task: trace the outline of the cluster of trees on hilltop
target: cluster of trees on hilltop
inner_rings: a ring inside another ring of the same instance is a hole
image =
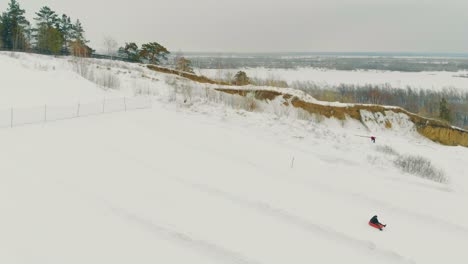
[[[118,58],[131,62],[140,62],[159,65],[164,62],[168,62],[168,57],[171,53],[162,45],[156,42],[151,42],[144,44],[140,47],[134,42],[127,42],[124,46],[119,48],[117,52]],[[182,55],[179,51],[169,62],[178,71],[190,73],[194,74],[194,72],[191,61]],[[109,40],[104,41],[108,47],[112,46]]]
[[[89,56],[93,50],[87,45],[88,41],[85,39],[83,26],[79,20],[72,22],[71,18],[65,14],[60,15],[47,6],[42,7],[35,15],[35,23],[34,27],[25,17],[25,11],[16,0],[10,0],[7,10],[0,15],[0,48],[9,50],[26,51],[33,51],[46,54],[71,54],[77,56]]]
[[[7,10],[0,15],[0,49],[18,51],[24,51],[55,55],[71,55],[83,57],[91,56],[94,50],[86,44],[90,42],[85,38],[85,31],[79,19],[72,21],[71,17],[65,14],[59,14],[47,6],[42,7],[34,16],[34,26],[26,19],[25,15],[26,11],[22,8],[17,0],[10,0]],[[140,48],[135,42],[126,43],[124,47],[119,48],[117,59],[120,59],[132,62],[141,62],[153,64],[159,64],[166,59],[170,53],[165,47],[156,42],[152,42],[144,44]],[[193,72],[190,61],[183,57],[179,57],[175,67],[182,71]],[[106,38],[105,44],[108,49],[108,53],[112,54],[112,50],[117,47],[116,41],[110,38]]]
[[[131,62],[146,62],[152,64],[160,64],[162,60],[167,60],[167,57],[170,53],[165,47],[160,44],[156,42],[152,42],[142,45],[141,48],[134,42],[129,42],[131,43],[126,43],[124,47],[120,47],[118,51],[118,55],[119,57]]]

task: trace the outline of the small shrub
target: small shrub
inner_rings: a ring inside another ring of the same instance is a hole
[[[244,103],[245,101],[245,103],[243,108],[248,111],[254,111],[257,107],[257,103],[255,97],[255,92],[249,92],[245,97]]]
[[[304,120],[307,121],[312,119],[311,114],[308,112],[302,109],[297,109],[296,112],[296,118],[300,120]]]
[[[21,57],[19,53],[15,52],[8,52],[4,53],[4,54],[10,57],[15,59],[19,59]]]
[[[376,145],[376,150],[385,154],[394,155],[392,156],[397,156],[398,154],[393,148],[387,145],[378,145],[377,147]]]
[[[242,86],[250,84],[250,82],[249,78],[245,72],[243,71],[239,71],[234,77],[234,84],[240,86]]]
[[[120,80],[117,76],[110,72],[99,72],[101,73],[93,76],[96,77],[92,81],[99,85],[99,86],[111,89],[116,89],[120,88]]]
[[[72,66],[72,70],[79,74],[81,76],[85,78],[88,76],[91,70],[89,69],[91,68],[89,64],[85,60],[79,59],[74,59],[70,61],[70,62]]]
[[[114,74],[110,71],[103,70],[98,66],[95,68],[90,66],[90,63],[83,59],[74,59],[70,61],[72,66],[72,70],[74,71],[82,77],[102,87],[112,89],[120,89],[120,81],[119,77]]]
[[[177,56],[175,60],[175,69],[182,72],[191,73],[192,73],[193,75],[194,71],[192,67],[192,62],[186,58],[182,56]]]
[[[423,157],[418,156],[404,155],[400,155],[393,163],[404,172],[419,176],[426,179],[441,183],[447,183],[449,179],[445,176],[444,172],[436,168],[432,165],[431,161]]]
[[[313,121],[316,123],[323,123],[321,122],[325,121],[325,116],[318,114],[313,114]]]
[[[289,86],[290,85],[286,82],[288,81],[283,80],[276,76],[272,75],[271,75],[264,79],[258,78],[251,78],[250,80],[251,84],[258,86],[268,86],[282,88],[288,88]]]
[[[191,102],[192,98],[193,88],[193,86],[189,84],[182,84],[180,87],[182,95],[183,95],[184,103]]]

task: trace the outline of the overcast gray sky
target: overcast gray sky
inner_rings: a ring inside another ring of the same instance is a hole
[[[468,0],[294,0],[124,0],[18,0],[31,20],[40,7],[46,5],[59,13],[65,13],[75,19],[80,18],[93,48],[102,46],[103,37],[107,35],[116,39],[120,44],[132,41],[139,43],[156,41],[174,51],[259,52],[290,51],[351,51],[468,52]],[[9,0],[0,0],[0,10],[5,11]]]

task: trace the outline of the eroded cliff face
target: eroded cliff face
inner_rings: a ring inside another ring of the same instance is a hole
[[[461,146],[468,147],[468,132],[455,129],[446,128],[440,127],[424,126],[420,126],[417,130],[420,134],[436,142],[446,145],[455,146],[459,145]]]
[[[445,145],[454,146],[458,145],[468,147],[468,131],[453,127],[441,121],[422,117],[397,107],[387,107],[376,105],[360,105],[338,106],[331,104],[312,103],[290,94],[281,92],[277,90],[260,89],[256,90],[253,86],[248,89],[241,89],[235,86],[230,86],[227,83],[217,82],[203,76],[198,76],[194,74],[181,72],[152,65],[146,66],[152,70],[169,74],[174,74],[191,80],[197,82],[223,86],[215,90],[227,93],[245,96],[249,94],[254,94],[255,99],[264,101],[273,100],[282,96],[285,105],[291,105],[295,107],[300,108],[310,113],[324,116],[329,118],[333,117],[342,120],[349,118],[355,119],[363,123],[363,125],[369,128],[369,122],[371,121],[380,126],[387,129],[408,129],[408,126],[402,126],[402,121],[406,115],[413,125],[412,126],[419,134],[431,140]],[[372,112],[372,115],[367,114]]]
[[[458,145],[468,147],[468,131],[453,127],[441,121],[422,117],[397,107],[388,107],[376,105],[362,105],[338,106],[308,102],[289,94],[284,94],[278,91],[258,90],[246,90],[226,88],[219,88],[218,91],[245,96],[250,93],[254,93],[255,98],[259,100],[273,100],[280,96],[284,99],[284,104],[300,108],[312,114],[318,114],[329,118],[333,117],[342,120],[352,118],[362,122],[364,126],[368,127],[371,121],[383,128],[390,129],[399,129],[397,128],[409,129],[413,128],[421,135],[431,140],[445,145],[454,146]],[[411,121],[411,128],[406,124],[405,120]]]

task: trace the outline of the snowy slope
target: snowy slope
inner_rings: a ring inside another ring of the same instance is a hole
[[[401,126],[409,132],[378,131],[377,144],[371,144],[369,139],[357,136],[370,133],[360,123],[352,121],[343,123],[335,120],[304,121],[271,113],[254,113],[232,108],[218,102],[195,100],[187,106],[178,96],[184,98],[183,85],[163,80],[169,76],[134,69],[133,65],[121,64],[119,76],[121,87],[114,91],[107,91],[80,78],[69,78],[66,87],[80,87],[82,82],[89,84],[89,99],[100,99],[103,94],[140,94],[144,86],[153,97],[153,109],[117,113],[0,130],[0,197],[0,263],[323,263],[465,263],[468,258],[465,248],[468,241],[468,213],[464,210],[468,195],[467,148],[440,146],[411,133],[411,127]],[[441,184],[402,172],[393,165],[392,155],[378,149],[385,144],[400,154],[419,155],[428,159],[450,179],[449,184]],[[383,232],[371,229],[366,223],[375,213],[389,227]],[[1,85],[0,96],[8,98],[12,92]],[[27,59],[49,65],[46,59],[33,56]],[[54,84],[49,86],[47,96],[56,97]],[[31,102],[38,105],[42,98],[31,93]],[[180,86],[180,94],[170,92],[170,85]],[[45,83],[49,72],[36,72]],[[63,63],[62,59],[53,59],[54,63]],[[30,89],[43,88],[38,84]],[[11,75],[17,74],[19,67]]]
[[[41,105],[47,103],[57,103],[61,104],[65,103],[92,100],[99,98],[104,98],[107,94],[103,89],[96,89],[96,85],[84,79],[69,69],[67,61],[55,59],[52,57],[14,53],[0,52],[1,91],[0,102],[0,107],[5,108],[21,106],[30,106]]]

